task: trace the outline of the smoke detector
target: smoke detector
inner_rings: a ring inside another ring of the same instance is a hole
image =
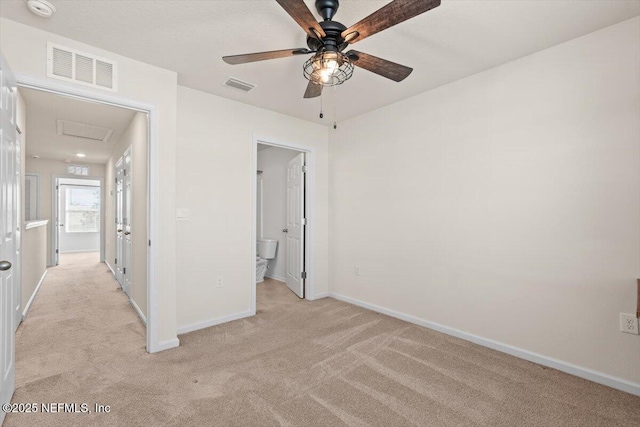
[[[55,6],[46,0],[27,0],[27,6],[31,12],[41,17],[48,18],[52,16],[56,10]]]

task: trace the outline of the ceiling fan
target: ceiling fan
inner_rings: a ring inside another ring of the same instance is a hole
[[[440,0],[395,0],[348,28],[339,22],[332,20],[339,7],[339,0],[315,0],[315,8],[324,20],[318,23],[303,0],[276,0],[280,5],[303,29],[307,34],[307,48],[287,49],[222,57],[225,62],[233,65],[299,55],[314,54],[303,66],[304,75],[309,81],[303,98],[313,98],[321,95],[323,86],[331,86],[342,84],[353,75],[354,65],[397,82],[404,80],[413,70],[408,67],[361,52],[354,50],[342,53],[348,46],[386,29],[430,10],[440,5]]]

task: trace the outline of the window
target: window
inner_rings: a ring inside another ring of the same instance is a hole
[[[69,165],[68,164],[67,169],[68,174],[77,175],[88,176],[89,174],[89,169],[87,166],[75,165]]]
[[[100,232],[100,187],[69,187],[65,189],[65,232]]]

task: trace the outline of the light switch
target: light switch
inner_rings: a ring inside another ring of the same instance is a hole
[[[183,208],[179,208],[178,210],[177,208],[177,219],[186,219],[188,218],[190,213],[188,209]]]

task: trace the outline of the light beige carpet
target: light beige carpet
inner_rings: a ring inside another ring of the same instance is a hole
[[[51,269],[26,321],[17,332],[17,388],[13,402],[66,402],[111,404],[110,414],[8,414],[5,426],[318,426],[570,426],[640,426],[640,398],[332,299],[310,302],[297,299],[283,284],[270,280],[258,285],[258,314],[254,317],[179,336],[182,347],[151,356],[144,351],[144,328],[103,263],[83,255],[63,256],[63,265]]]

